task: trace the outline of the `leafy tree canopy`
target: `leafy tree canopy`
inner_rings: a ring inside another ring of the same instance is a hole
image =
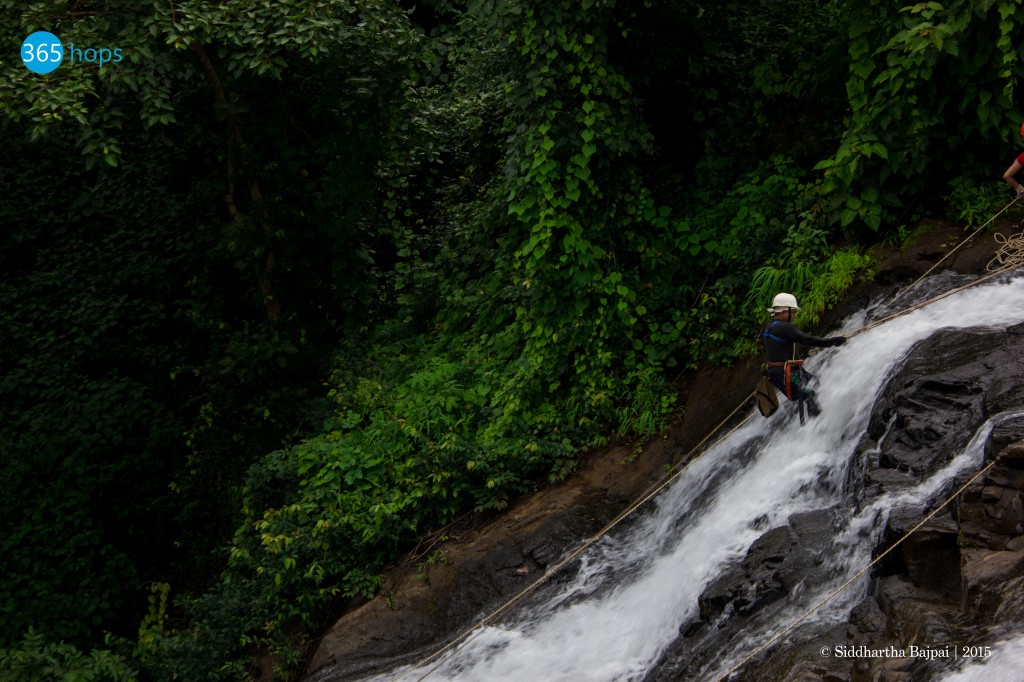
[[[650,439],[677,409],[671,379],[701,364],[748,357],[766,300],[781,286],[800,295],[814,321],[872,264],[856,247],[868,238],[903,234],[911,210],[979,216],[998,196],[976,185],[1017,126],[1013,89],[1021,58],[1011,38],[1024,17],[1014,1],[900,6],[876,2],[612,0],[436,0],[408,5],[380,0],[181,2],[74,1],[21,3],[0,0],[0,31],[12,55],[28,33],[47,29],[63,41],[66,61],[48,75],[35,74],[9,56],[0,63],[0,136],[8,152],[0,168],[0,254],[10,266],[3,282],[5,343],[0,346],[1,504],[10,529],[0,548],[0,657],[28,670],[68,664],[119,680],[139,670],[156,679],[229,679],[248,676],[254,651],[271,651],[285,670],[297,664],[296,634],[316,627],[341,597],[374,594],[382,567],[419,536],[465,512],[501,509],[515,495],[572,471],[578,452],[616,438]],[[85,49],[118,49],[123,59],[101,65],[85,58]]]

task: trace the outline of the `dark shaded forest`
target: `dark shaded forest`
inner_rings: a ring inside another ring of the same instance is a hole
[[[4,2],[0,25],[9,57],[0,63],[0,249],[5,267],[0,354],[0,497],[5,531],[0,540],[0,680],[229,680],[251,678],[256,655],[271,654],[283,680],[296,672],[304,643],[347,599],[374,594],[383,567],[422,535],[467,512],[492,513],[514,496],[569,475],[581,453],[615,439],[651,439],[677,410],[672,378],[703,363],[729,363],[753,354],[764,307],[779,289],[797,294],[809,326],[872,266],[864,247],[884,239],[899,244],[923,217],[938,216],[974,224],[1013,197],[999,176],[1015,157],[1021,118],[1014,87],[1024,68],[1013,35],[1024,23],[1024,8],[1009,0],[901,6],[880,2],[761,0],[704,5],[686,0],[523,0],[131,2],[122,1]],[[37,29],[62,40],[65,60],[49,75],[32,72],[14,52]],[[70,45],[121,50],[120,62],[76,61]]]

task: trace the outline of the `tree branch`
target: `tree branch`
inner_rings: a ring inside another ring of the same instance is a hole
[[[238,220],[238,208],[235,195],[235,165],[231,159],[237,158],[249,191],[250,198],[257,209],[260,217],[260,225],[267,242],[267,249],[262,268],[257,277],[260,288],[263,293],[268,318],[272,324],[276,324],[280,316],[280,303],[272,294],[272,274],[276,257],[273,241],[273,232],[268,212],[266,208],[258,182],[246,158],[242,135],[232,108],[229,103],[220,77],[202,44],[197,40],[193,40],[188,46],[198,57],[213,91],[216,106],[223,113],[228,137],[227,180],[227,192],[225,199],[229,214],[233,220]]]

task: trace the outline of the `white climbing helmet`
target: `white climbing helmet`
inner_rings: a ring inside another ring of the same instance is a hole
[[[796,298],[792,294],[786,293],[779,293],[774,298],[772,302],[772,307],[768,308],[769,311],[778,312],[788,309],[800,310]]]

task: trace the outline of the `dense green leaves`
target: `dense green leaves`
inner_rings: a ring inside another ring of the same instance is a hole
[[[765,3],[650,0],[425,2],[408,11],[387,0],[235,1],[224,3],[3,3],[2,31],[11,46],[40,26],[80,45],[120,47],[125,59],[116,65],[62,64],[55,76],[38,77],[11,60],[0,64],[0,135],[9,153],[0,171],[0,253],[5,259],[0,438],[5,453],[0,504],[11,529],[0,548],[0,653],[35,666],[67,661],[117,678],[131,674],[125,655],[154,679],[232,679],[247,676],[253,651],[271,652],[288,671],[302,635],[344,597],[374,594],[382,568],[418,537],[464,513],[501,510],[513,496],[571,473],[580,451],[616,438],[644,440],[657,434],[676,406],[670,377],[706,361],[727,362],[750,354],[763,307],[780,286],[799,292],[809,312],[822,313],[871,264],[854,249],[835,251],[838,234],[892,230],[891,210],[921,197],[927,205],[1008,126],[1020,60],[1011,38],[1022,17],[1015,2],[891,5],[781,0]],[[970,221],[992,203],[990,193],[963,179],[943,204]],[[100,649],[88,660],[60,639],[95,646],[109,629],[120,654]]]
[[[65,682],[134,682],[137,678],[137,672],[125,658],[108,650],[98,649],[86,653],[69,644],[48,642],[42,635],[30,630],[18,644],[9,648],[0,648],[0,682],[52,682],[58,680]]]
[[[175,596],[215,581],[227,552],[219,552],[239,519],[245,471],[259,456],[281,446],[312,420],[326,362],[343,328],[357,330],[368,323],[367,307],[378,284],[374,251],[383,251],[386,267],[399,235],[374,213],[377,187],[400,186],[401,168],[383,163],[400,139],[415,160],[423,126],[406,116],[407,86],[418,57],[418,35],[391,3],[325,5],[321,15],[297,3],[286,16],[299,22],[267,40],[266,30],[284,8],[255,2],[223,6],[180,5],[174,14],[166,4],[59,3],[12,7],[4,14],[3,33],[9,40],[45,24],[70,44],[121,47],[126,61],[104,67],[68,61],[51,77],[36,77],[18,63],[6,62],[1,131],[11,163],[0,170],[5,225],[0,250],[10,267],[3,282],[5,343],[0,346],[4,460],[0,503],[10,531],[3,540],[0,643],[15,642],[34,624],[47,637],[94,643],[105,630],[131,636],[138,626],[145,580],[169,580]],[[230,55],[290,60],[290,68],[254,77]],[[251,13],[257,29],[235,32],[233,12]],[[337,99],[310,96],[326,84]],[[186,37],[204,50],[179,50]],[[325,61],[332,48],[345,57]]]
[[[826,190],[833,198],[833,211],[844,227],[859,222],[877,233],[895,208],[907,203],[906,197],[924,191],[927,184],[954,170],[956,162],[971,161],[973,149],[992,150],[992,142],[1008,140],[1021,123],[1014,109],[1015,66],[1019,63],[1021,48],[1010,36],[1024,21],[1024,8],[1014,1],[923,3],[898,8],[888,3],[858,3],[851,6],[850,35],[851,72],[846,85],[853,115],[834,157],[818,165],[825,170]]]

